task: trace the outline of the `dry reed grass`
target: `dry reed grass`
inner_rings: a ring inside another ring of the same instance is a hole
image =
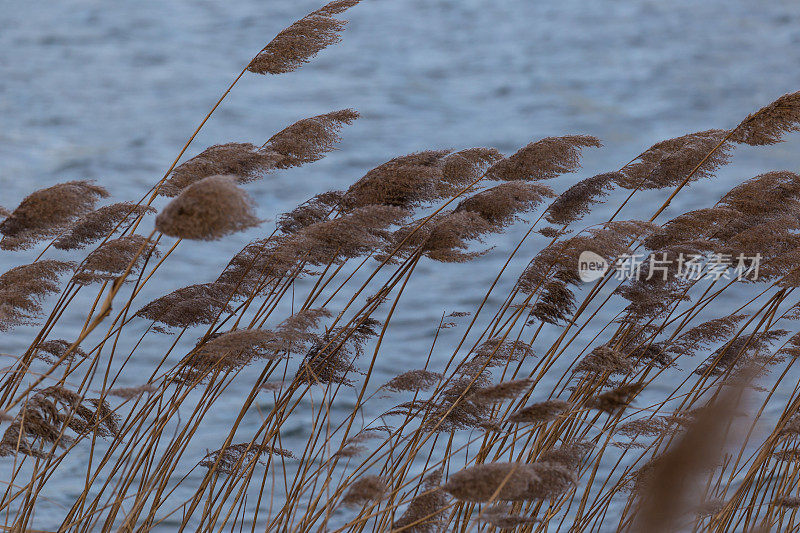
[[[800,129],[800,93],[792,93],[749,115],[736,127],[698,132],[659,142],[617,170],[592,175],[557,194],[559,175],[579,170],[581,150],[602,146],[594,136],[576,135],[540,139],[507,156],[492,148],[426,151],[399,156],[369,171],[345,191],[325,191],[278,218],[275,231],[252,242],[234,256],[216,280],[193,283],[145,304],[138,296],[183,239],[215,240],[262,223],[242,186],[265,175],[316,161],[335,148],[342,128],[359,116],[349,109],[300,120],[258,145],[234,142],[215,145],[178,165],[194,136],[142,201],[95,206],[108,193],[89,182],[68,182],[34,192],[12,211],[0,209],[3,250],[23,250],[49,240],[37,260],[0,274],[0,332],[36,323],[29,347],[6,370],[0,386],[1,457],[10,467],[0,506],[8,530],[29,531],[51,479],[79,462],[80,484],[59,517],[61,531],[147,531],[165,527],[195,530],[470,532],[476,530],[764,531],[797,529],[800,393],[793,364],[800,355],[799,307],[794,290],[800,283],[800,175],[771,171],[739,184],[713,205],[656,223],[658,217],[683,188],[729,162],[737,144],[769,145]],[[476,244],[518,222],[529,229],[473,313],[444,314],[424,363],[390,362],[403,371],[383,385],[376,383],[378,361],[402,294],[420,262],[432,260],[431,269],[447,269],[485,254]],[[580,282],[577,257],[587,249],[610,261],[623,254],[648,251],[670,260],[690,254],[762,254],[759,279],[682,278],[615,279],[610,271],[591,285]],[[246,73],[279,74],[295,70],[340,38],[345,22],[336,18],[359,0],[336,0],[287,27],[252,59],[231,87]],[[204,417],[229,390],[243,391],[230,415],[230,431],[198,456]],[[615,219],[631,198],[642,189],[670,191],[649,221]],[[133,387],[116,386],[144,344],[161,347],[150,376],[132,376]],[[581,228],[576,225],[619,187],[630,191],[613,218]],[[529,253],[528,265],[499,304],[491,296],[512,257]],[[57,323],[75,315],[86,320],[70,339],[51,338]],[[60,251],[96,245],[79,264],[55,259]],[[79,291],[97,294],[92,309],[76,309],[71,302]],[[150,224],[158,196],[174,197],[156,215],[152,234],[136,233]],[[436,344],[443,329],[461,328],[455,346]],[[288,449],[286,432],[300,418],[303,432]],[[189,354],[177,352],[181,336],[197,338]],[[537,249],[521,246],[534,233],[548,238]],[[126,356],[119,339],[140,337]],[[168,250],[162,236],[179,239]]]

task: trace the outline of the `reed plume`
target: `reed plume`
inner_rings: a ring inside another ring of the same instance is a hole
[[[358,208],[340,217],[311,224],[293,234],[292,245],[303,252],[299,256],[311,265],[322,265],[341,262],[364,255],[373,250],[377,249],[388,241],[389,234],[387,229],[402,222],[408,214],[402,209],[394,206],[375,205]]]
[[[498,185],[475,194],[461,201],[456,207],[454,212],[464,211],[477,213],[485,220],[496,229],[500,229],[513,223],[515,218],[518,214],[533,210],[546,198],[555,196],[550,188],[536,183],[510,182]]]
[[[272,136],[265,144],[262,150],[271,151],[281,156],[276,163],[276,168],[289,168],[316,161],[324,157],[327,152],[331,151],[340,140],[338,133],[344,125],[349,125],[359,117],[358,113],[351,109],[344,109],[300,120]]]
[[[714,150],[717,145],[724,141],[728,132],[724,130],[706,130],[659,142],[638,156],[637,160],[625,166],[616,177],[616,183],[622,187],[630,189],[658,189],[680,185],[686,176],[692,175],[693,180],[711,177],[716,169],[728,162],[730,157],[730,148],[725,144]]]
[[[490,501],[494,496],[496,500],[509,501],[521,501],[529,499],[528,495],[529,489],[541,480],[529,464],[512,462],[510,463],[490,463],[478,465],[461,470],[452,474],[441,488],[458,500],[477,503]]]
[[[572,471],[577,471],[588,455],[594,449],[594,445],[590,442],[580,441],[572,441],[574,442],[565,443],[560,446],[546,450],[539,454],[538,461],[545,464],[558,464],[563,466]]]
[[[397,157],[371,170],[347,189],[341,203],[343,208],[350,210],[371,205],[389,205],[407,209],[448,196],[457,189],[457,186],[442,180],[443,172],[442,160],[449,154],[449,150],[431,150]]]
[[[701,374],[719,375],[744,366],[754,365],[766,349],[788,333],[786,330],[777,329],[769,331],[759,332],[748,335],[737,336],[733,339],[713,352],[695,372]]]
[[[791,132],[800,131],[800,91],[783,95],[770,104],[749,115],[734,129],[731,137],[732,141],[756,146],[774,144],[780,142],[783,135]]]
[[[527,406],[511,414],[507,420],[513,423],[539,423],[553,420],[559,415],[570,408],[570,403],[562,400],[555,399],[535,403]]]
[[[307,15],[279,33],[271,42],[267,44],[251,62],[247,68],[250,72],[261,74],[281,74],[295,70],[307,62],[325,48],[340,41],[340,34],[343,30],[346,22],[332,17],[358,4],[361,0],[334,0],[321,8]]]
[[[157,217],[155,223],[156,228],[164,234],[173,237],[200,240],[215,240],[229,234],[241,231],[259,225],[261,221],[255,216],[253,203],[249,195],[235,185],[236,180],[234,176],[217,175],[204,178],[183,190],[180,195],[164,207]]]
[[[381,387],[387,390],[396,392],[403,391],[423,391],[427,390],[442,379],[442,374],[425,370],[411,370],[398,375],[393,378]]]
[[[74,348],[70,351],[68,351],[72,343],[63,339],[52,339],[39,343],[36,348],[37,350],[37,357],[49,364],[55,364],[62,360],[68,363],[72,362],[77,357],[84,358],[88,355],[81,348]]]
[[[545,217],[548,222],[559,225],[571,224],[590,212],[591,206],[602,198],[608,195],[608,189],[622,178],[620,171],[595,175],[585,179],[572,186],[558,196],[547,208]]]
[[[137,311],[135,315],[174,328],[184,328],[202,324],[210,324],[223,312],[230,309],[230,297],[234,289],[233,287],[222,283],[207,283],[187,286],[176,290],[147,304]]]
[[[596,395],[589,399],[587,405],[592,408],[614,415],[622,413],[630,404],[636,396],[645,386],[640,383],[633,383],[631,384],[623,384],[613,389]]]
[[[711,345],[728,339],[735,333],[737,325],[748,316],[744,314],[733,314],[704,322],[688,330],[675,339],[667,348],[670,352],[681,355],[694,355],[698,351]]]
[[[279,448],[270,447],[262,449],[258,447],[253,447],[248,443],[239,443],[241,444],[230,445],[225,448],[208,453],[204,459],[198,465],[208,468],[214,468],[217,473],[224,474],[232,474],[235,470],[235,466],[246,459],[261,461],[260,457],[265,454],[277,455],[289,458],[295,457],[290,451]]]
[[[513,154],[495,163],[487,170],[486,174],[488,179],[512,181],[517,180],[534,181],[551,179],[561,174],[578,170],[580,163],[580,152],[582,148],[603,146],[597,138],[586,135],[569,135],[560,137],[549,137],[530,143]]]
[[[400,530],[412,533],[434,533],[440,530],[444,522],[444,510],[448,503],[448,498],[446,494],[440,487],[442,476],[441,470],[436,470],[424,477],[419,489],[419,493],[412,498],[405,511],[392,525],[393,530]]]
[[[58,283],[59,275],[73,268],[73,263],[54,260],[43,260],[34,263],[13,268],[0,276],[0,331],[7,331],[14,327],[25,324],[30,324],[42,311],[43,300],[48,294],[60,291]]]
[[[235,175],[238,183],[248,183],[254,181],[275,170],[298,166],[318,160],[334,148],[340,139],[338,133],[344,125],[352,123],[359,115],[349,108],[300,120],[272,136],[263,146],[258,147],[250,143],[228,143],[212,146],[176,167],[159,189],[159,193],[165,196],[174,197],[189,186],[205,178],[216,175]]]
[[[74,440],[63,432],[68,429],[80,434],[90,431],[98,437],[111,437],[117,435],[119,417],[112,411],[106,402],[97,400],[86,400],[75,392],[60,386],[51,386],[37,392],[29,399],[0,439],[0,457],[20,453],[44,459],[50,453],[47,446],[67,448]]]
[[[383,498],[388,489],[385,480],[378,476],[371,475],[360,478],[350,485],[342,500],[342,504],[349,506],[353,506],[362,505],[372,501],[379,501]]]
[[[483,511],[480,520],[500,529],[515,529],[519,526],[527,524],[533,524],[540,521],[534,517],[526,516],[514,513],[512,509],[506,504],[497,504]]]
[[[140,386],[130,387],[120,387],[106,390],[108,395],[117,397],[125,400],[129,400],[137,398],[145,394],[148,394],[156,391],[157,389],[153,384],[145,384]]]
[[[155,214],[155,209],[149,206],[135,204],[131,202],[120,202],[101,207],[82,216],[71,225],[68,231],[53,241],[53,247],[64,250],[72,250],[82,248],[111,234],[117,226],[130,222],[147,214]]]
[[[633,370],[634,365],[634,361],[625,354],[611,346],[605,345],[601,345],[596,347],[576,364],[573,371],[577,373],[596,374],[626,374]]]
[[[165,196],[172,197],[178,196],[182,191],[191,185],[207,177],[218,175],[235,175],[238,182],[251,182],[276,168],[281,156],[274,151],[265,151],[250,143],[226,143],[224,144],[211,146],[199,154],[179,165],[172,171],[169,177],[160,187],[159,193]]]
[[[344,195],[344,191],[329,191],[324,193],[319,194],[287,213],[282,214],[279,218],[277,224],[278,229],[284,233],[289,234],[295,233],[301,229],[316,223],[324,221],[334,212],[341,202]]]
[[[214,371],[226,373],[248,365],[255,359],[276,359],[284,357],[285,343],[273,331],[256,329],[232,331],[218,336],[201,345],[184,360],[185,367],[182,371],[179,380],[183,382],[190,383],[201,381]]]
[[[338,457],[355,457],[360,455],[364,452],[366,447],[359,445],[369,440],[374,439],[391,432],[391,428],[387,426],[377,426],[379,427],[364,428],[355,435],[346,440],[335,454]]]
[[[18,250],[30,248],[43,239],[57,235],[77,219],[92,210],[97,201],[108,196],[107,190],[88,181],[70,181],[39,190],[27,196],[0,224],[0,233],[3,237],[0,241],[0,248],[7,250]]]
[[[113,280],[118,276],[126,271],[129,265],[133,265],[130,272],[135,275],[146,259],[155,256],[159,255],[155,244],[150,242],[143,236],[134,234],[105,242],[89,254],[79,267],[72,279],[74,283],[81,285]]]
[[[363,317],[352,325],[333,329],[320,338],[315,339],[305,356],[297,372],[296,378],[300,383],[317,384],[337,384],[351,386],[352,382],[348,374],[356,372],[355,360],[363,354],[363,346],[371,338],[377,335],[377,328],[380,324],[377,320],[367,317]]]

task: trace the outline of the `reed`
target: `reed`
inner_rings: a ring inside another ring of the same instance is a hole
[[[660,215],[693,181],[713,178],[739,145],[767,146],[800,129],[800,92],[784,95],[728,129],[712,129],[658,142],[616,170],[602,169],[566,188],[563,175],[581,171],[581,151],[602,147],[599,139],[585,134],[537,139],[509,155],[490,147],[425,151],[392,157],[341,191],[322,192],[270,224],[259,219],[246,185],[271,174],[273,180],[326,156],[358,114],[350,108],[299,120],[259,144],[224,142],[182,161],[198,130],[246,73],[278,75],[301,67],[339,39],[347,23],[338,17],[360,1],[336,0],[293,23],[255,55],[205,118],[164,174],[140,200],[100,204],[109,194],[97,184],[76,180],[33,192],[14,209],[0,209],[0,247],[8,254],[37,247],[39,256],[0,275],[0,331],[29,326],[29,346],[6,367],[0,385],[0,459],[7,474],[0,501],[5,530],[23,532],[54,522],[60,531],[406,531],[747,531],[796,529],[800,494],[800,389],[794,364],[800,354],[800,304],[794,291],[800,281],[800,175],[772,170],[738,184],[715,203],[662,221]],[[385,352],[410,282],[487,255],[486,241],[516,225],[527,230],[507,258],[476,308],[443,314],[427,353],[396,360]],[[215,241],[256,226],[263,234],[234,255],[216,279],[199,279],[148,302],[140,297],[184,240]],[[611,268],[585,282],[577,267],[585,251],[610,264],[627,255],[643,254],[638,276],[621,277]],[[649,221],[618,219],[632,198],[643,191],[663,191]],[[62,507],[40,510],[54,496],[47,483],[64,474],[76,477],[74,493],[56,496]],[[230,422],[226,435],[204,432],[204,416],[222,409]],[[77,319],[84,327],[58,339],[59,324]],[[618,198],[613,217],[597,216],[596,207]],[[529,260],[522,272],[513,273],[512,258]],[[79,251],[81,262],[63,261],[64,251]],[[88,309],[76,304],[79,292],[94,302]],[[388,382],[379,368],[398,369]],[[736,260],[758,256],[757,267]]]

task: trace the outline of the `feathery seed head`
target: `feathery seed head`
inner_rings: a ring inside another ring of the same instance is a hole
[[[57,282],[60,274],[75,267],[73,263],[53,260],[41,260],[34,263],[13,268],[0,276],[0,331],[7,331],[16,326],[29,323],[40,314],[44,297],[59,290]]]
[[[281,158],[280,154],[270,150],[263,150],[250,143],[228,143],[209,147],[198,155],[177,166],[170,174],[169,178],[159,187],[159,194],[170,197],[178,196],[182,191],[191,185],[207,177],[218,175],[230,175],[235,176],[238,183],[246,183],[256,180],[276,168]]]
[[[611,188],[620,177],[620,172],[611,172],[609,173],[599,174],[581,181],[569,188],[555,199],[548,207],[546,211],[545,219],[552,224],[565,225],[573,223],[589,213],[591,206],[601,198],[608,195],[607,189]]]
[[[562,400],[554,399],[535,403],[527,406],[513,413],[509,416],[508,421],[514,423],[537,423],[546,422],[554,419],[560,414],[572,407],[570,403]]]
[[[717,129],[693,133],[659,142],[638,156],[637,160],[623,168],[621,174],[616,177],[618,186],[628,189],[658,189],[680,185],[689,174],[697,168],[691,180],[710,177],[716,169],[729,161],[730,146],[724,144],[711,153],[729,132]]]
[[[550,188],[539,184],[514,181],[498,185],[475,194],[461,201],[454,210],[455,212],[466,211],[477,213],[498,230],[512,223],[518,214],[524,212],[532,210],[542,202],[544,198],[549,198],[555,196]]]
[[[785,94],[770,104],[749,115],[733,130],[732,141],[756,146],[774,144],[780,142],[783,134],[800,131],[800,91],[797,92]]]
[[[442,476],[441,470],[435,470],[424,478],[419,488],[419,493],[415,495],[404,512],[392,525],[393,530],[401,529],[410,533],[434,533],[439,532],[444,524],[444,511],[448,503],[448,498],[446,494],[440,487]]]
[[[487,179],[508,181],[519,180],[532,181],[550,179],[561,174],[577,170],[580,165],[580,150],[585,147],[599,147],[603,145],[597,138],[586,135],[569,135],[560,137],[548,137],[529,144],[511,155],[495,163],[487,170],[486,175]]]
[[[130,273],[135,275],[137,271],[148,258],[159,255],[155,244],[150,242],[146,237],[137,234],[133,234],[106,242],[89,254],[79,267],[72,279],[73,282],[79,285],[86,285],[97,282],[110,281],[125,272],[129,264],[134,263]]]
[[[613,415],[622,413],[645,386],[641,383],[633,383],[629,384],[624,384],[614,389],[597,395],[589,399],[587,406]]]
[[[271,42],[267,44],[251,62],[247,69],[251,72],[261,74],[280,74],[293,71],[309,61],[326,47],[340,41],[340,34],[344,29],[346,22],[332,17],[356,5],[361,0],[334,0],[321,8],[307,15],[280,32]]]
[[[159,322],[169,327],[182,328],[211,323],[223,312],[230,309],[229,300],[233,291],[233,287],[222,283],[207,283],[187,286],[176,290],[145,305],[135,314],[146,319]]]
[[[108,197],[107,191],[103,188],[86,181],[70,181],[36,191],[27,196],[20,204],[0,225],[0,232],[3,236],[0,248],[8,250],[16,250],[30,248],[42,239],[57,235],[78,218],[92,210],[98,199]]]
[[[276,168],[288,168],[319,160],[327,153],[331,151],[340,140],[338,133],[345,124],[349,125],[359,117],[358,113],[351,109],[345,109],[300,120],[274,135],[266,143],[264,150],[275,152],[281,156],[276,164]]]
[[[507,501],[520,501],[528,499],[529,492],[532,486],[538,483],[540,479],[535,471],[528,464],[516,462],[492,463],[481,464],[466,468],[452,474],[442,488],[458,500],[477,503],[486,502],[497,492],[496,500]]]
[[[442,374],[421,369],[417,370],[411,370],[396,376],[381,387],[394,392],[405,391],[423,391],[427,390],[441,380]]]
[[[342,504],[349,506],[354,506],[363,505],[369,502],[378,501],[384,498],[389,488],[383,478],[373,475],[368,475],[360,478],[350,485],[347,492],[342,499]]]
[[[71,226],[68,232],[58,237],[53,244],[55,248],[66,250],[81,248],[104,237],[108,236],[115,227],[134,220],[149,213],[156,213],[155,209],[149,206],[133,204],[132,202],[121,202],[101,207],[82,216]]]
[[[236,186],[234,176],[217,175],[205,178],[184,189],[179,196],[166,205],[156,219],[156,229],[166,235],[179,238],[199,240],[215,240],[230,234],[256,226],[261,222],[255,215],[252,200],[248,194]]]

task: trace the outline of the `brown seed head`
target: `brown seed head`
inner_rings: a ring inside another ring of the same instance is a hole
[[[452,474],[442,488],[458,500],[477,503],[488,502],[497,491],[496,500],[517,501],[529,499],[528,494],[532,486],[538,483],[540,479],[534,470],[525,463],[513,462],[511,463],[488,463],[469,467]]]
[[[577,480],[575,472],[571,468],[559,463],[538,462],[528,465],[538,478],[537,482],[531,484],[525,494],[525,499],[535,500],[540,499],[552,499],[557,497],[564,493],[576,484]]]
[[[441,380],[442,375],[438,373],[420,369],[406,372],[396,376],[386,383],[382,388],[395,392],[404,391],[423,391],[427,390]]]
[[[637,160],[623,168],[621,173],[617,178],[617,184],[626,189],[657,189],[676,186],[682,183],[685,179],[697,166],[701,165],[692,177],[692,181],[711,176],[716,169],[729,161],[729,145],[722,144],[710,157],[709,155],[719,142],[727,136],[728,130],[706,130],[659,142],[638,156]]]
[[[173,237],[198,240],[216,240],[224,236],[256,226],[261,222],[255,215],[252,200],[247,193],[237,187],[235,176],[226,176],[218,175],[205,178],[184,189],[179,196],[166,205],[156,219],[156,228],[164,234]]]
[[[450,150],[438,150],[415,153],[395,158],[369,171],[348,189],[342,201],[342,207],[348,210],[375,204],[395,206],[408,209],[449,195],[459,189],[443,180],[442,159],[449,154]]]
[[[388,488],[385,480],[379,476],[369,475],[360,478],[350,485],[347,491],[341,501],[343,505],[352,506],[363,505],[370,502],[379,501],[384,498]]]
[[[52,245],[56,248],[66,250],[81,248],[104,237],[109,236],[114,228],[127,222],[131,222],[137,218],[149,213],[156,213],[155,209],[145,205],[137,205],[130,202],[122,202],[101,207],[82,216],[70,227],[69,231],[56,239]]]
[[[436,470],[425,477],[418,488],[419,493],[413,497],[405,511],[392,525],[393,530],[401,529],[405,532],[412,533],[435,533],[440,531],[444,521],[444,511],[448,503],[447,495],[439,486],[441,482],[442,474],[441,470]]]
[[[468,185],[478,179],[485,171],[488,166],[497,161],[503,158],[502,154],[494,148],[485,148],[477,147],[455,152],[448,155],[441,160],[442,172],[442,179],[454,187],[463,187]]]
[[[618,414],[624,411],[633,400],[638,393],[645,387],[640,383],[633,383],[631,384],[625,384],[606,392],[597,395],[589,399],[587,406],[593,408],[612,414]]]
[[[319,160],[340,141],[339,132],[344,125],[350,124],[358,118],[358,113],[350,108],[300,120],[274,135],[267,142],[264,149],[280,154],[281,158],[277,161],[276,168],[288,168]]]
[[[588,374],[626,374],[633,369],[633,361],[623,353],[608,345],[604,344],[596,347],[587,355],[582,359],[578,363],[574,368],[574,372]]]
[[[612,172],[597,175],[583,180],[572,186],[556,198],[547,209],[545,217],[547,221],[553,224],[562,225],[570,224],[578,220],[588,213],[592,205],[608,194],[607,189],[613,187],[615,181],[620,178],[619,172]]]
[[[118,397],[126,400],[130,400],[146,394],[152,393],[157,390],[156,386],[148,383],[146,384],[134,387],[121,387],[110,389],[106,391],[108,395]]]
[[[555,196],[550,188],[540,184],[514,181],[498,185],[475,194],[461,201],[453,211],[468,211],[477,213],[498,230],[511,224],[518,214],[532,210],[546,198]]]
[[[586,135],[570,135],[559,137],[549,137],[529,144],[512,155],[501,160],[491,166],[485,174],[488,179],[509,181],[518,180],[532,181],[550,179],[567,172],[571,172],[578,169],[580,165],[580,150],[585,147],[599,147],[603,145],[597,138]]]
[[[93,283],[113,280],[126,271],[129,265],[134,263],[130,273],[135,276],[147,258],[159,255],[155,244],[148,241],[146,237],[137,234],[133,234],[106,242],[89,254],[80,266],[71,281],[79,285],[87,285]]]
[[[40,343],[37,347],[37,357],[50,364],[54,364],[62,359],[61,358],[65,354],[72,343],[62,339],[54,339]],[[81,348],[74,348],[63,360],[68,363],[72,362],[76,357],[85,358],[87,354]]]
[[[316,196],[300,205],[293,210],[280,216],[277,225],[282,232],[288,234],[292,234],[302,229],[325,220],[330,216],[341,202],[344,195],[343,191],[330,191]]]
[[[784,134],[800,130],[800,92],[784,94],[773,102],[745,118],[734,130],[731,141],[752,145],[768,145],[780,142]]]
[[[549,421],[554,419],[560,414],[572,407],[570,403],[562,400],[554,399],[535,403],[527,406],[513,413],[509,416],[508,421],[514,423],[539,423]]]
[[[253,461],[260,461],[263,454],[277,455],[289,458],[295,457],[290,451],[281,448],[269,446],[264,447],[251,443],[241,443],[208,453],[203,460],[199,461],[199,465],[210,469],[214,467],[216,472],[229,475],[235,472],[239,468],[245,467]]]
[[[515,398],[530,390],[532,383],[532,379],[518,379],[504,382],[491,386],[478,389],[470,395],[470,400],[478,404],[491,404]]]
[[[346,22],[332,17],[357,4],[361,0],[334,0],[323,7],[307,15],[279,33],[271,42],[266,45],[252,61],[248,67],[248,71],[260,74],[279,74],[293,71],[308,62],[322,50],[328,46],[338,42]]]
[[[510,507],[506,504],[496,504],[487,509],[483,510],[480,516],[480,521],[491,525],[500,529],[514,529],[521,525],[536,523],[540,521],[535,517],[525,516],[514,513]]]
[[[0,276],[0,331],[7,331],[16,326],[29,323],[40,314],[42,307],[42,300],[49,294],[60,290],[57,282],[60,274],[75,267],[73,263],[53,260],[41,260],[34,263],[13,268]]]
[[[70,181],[36,191],[25,198],[20,204],[0,225],[0,232],[3,236],[0,248],[10,250],[28,249],[42,239],[57,235],[79,217],[91,211],[98,199],[108,197],[106,190],[87,181]]]
[[[145,305],[135,314],[144,318],[162,323],[169,327],[182,328],[203,324],[210,324],[223,312],[230,309],[229,300],[234,287],[220,283],[209,283],[193,285],[178,289]]]
[[[159,194],[170,197],[174,197],[178,195],[187,187],[207,177],[217,175],[230,175],[235,176],[238,183],[247,183],[260,178],[276,168],[283,156],[271,150],[263,150],[250,143],[228,143],[209,147],[198,155],[177,166],[159,189]]]

